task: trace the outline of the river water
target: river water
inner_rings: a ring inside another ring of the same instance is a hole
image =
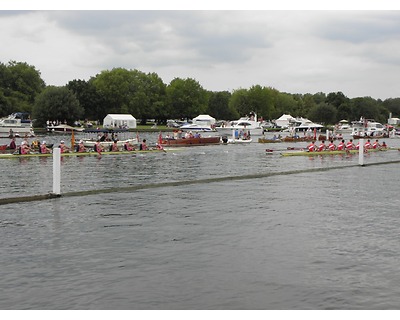
[[[357,166],[359,156],[281,157],[279,152],[290,146],[305,146],[305,144],[261,144],[254,142],[248,145],[224,145],[186,148],[165,153],[152,153],[133,156],[67,157],[61,161],[62,178],[61,191],[66,197],[42,201],[0,205],[1,277],[0,309],[192,309],[259,309],[263,310],[302,309],[400,309],[400,275],[398,271],[400,228],[398,188],[400,154],[397,150],[370,154],[364,158],[365,167]],[[26,159],[0,159],[2,174],[0,198],[45,194],[52,191],[52,158],[30,158]],[[104,192],[71,196],[67,193],[104,188]],[[69,137],[49,136],[42,138],[53,143]],[[389,146],[400,147],[400,140],[387,139]],[[143,134],[151,142],[156,142],[157,134]],[[266,147],[275,150],[272,154],[265,154]]]

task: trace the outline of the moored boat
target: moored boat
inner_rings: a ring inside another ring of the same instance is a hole
[[[252,139],[235,138],[229,138],[225,140],[223,138],[222,140],[224,144],[248,144],[252,142]]]
[[[133,145],[136,145],[138,142],[136,138],[131,138],[133,139],[119,140],[117,142],[117,146],[120,148],[124,146],[126,142],[127,142]],[[82,139],[83,143],[83,145],[87,148],[94,148],[95,145],[97,140],[93,139]],[[108,150],[111,146],[113,143],[113,141],[102,141],[100,143],[103,148]]]
[[[221,137],[218,136],[214,137],[202,137],[180,138],[176,139],[172,138],[166,139],[161,139],[159,142],[160,145],[164,147],[173,146],[189,146],[200,146],[209,145],[220,144],[220,138]]]
[[[23,119],[20,115],[22,113],[16,113],[4,118],[0,119],[0,136],[6,136],[10,137],[15,136],[30,136],[28,137],[34,136],[34,132],[32,126],[31,120],[27,119]]]
[[[258,143],[277,143],[282,142],[282,140],[278,138],[276,139],[259,138],[258,138]]]
[[[72,131],[79,132],[83,132],[84,130],[84,128],[80,127],[73,127],[66,124],[58,124],[60,125],[51,126],[47,126],[47,128],[46,128],[48,132],[53,132],[68,133],[72,133]]]
[[[180,127],[179,129],[183,131],[202,132],[216,132],[216,130],[211,128],[210,126],[194,123],[190,124],[187,124]]]
[[[262,126],[262,122],[257,120],[257,115],[255,112],[251,112],[249,116],[243,117],[235,121],[228,122],[222,126],[215,128],[220,135],[225,135],[232,136],[232,131],[239,130],[237,131],[244,130],[248,130],[252,136],[261,136],[265,130]]]

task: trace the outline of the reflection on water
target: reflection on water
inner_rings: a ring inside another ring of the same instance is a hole
[[[228,180],[210,183],[186,184],[121,192],[99,194],[1,206],[0,220],[2,287],[0,307],[4,309],[397,309],[399,297],[397,262],[400,256],[396,249],[399,238],[397,182],[399,178],[398,164],[361,167],[345,167],[357,163],[357,158],[333,157],[311,158],[303,157],[283,158],[278,155],[264,155],[265,146],[256,143],[246,146],[220,146],[191,148],[166,154],[149,154],[138,156],[64,158],[62,164],[62,192],[131,186],[143,184],[284,172],[302,169],[343,167],[343,169],[271,176],[257,179]],[[51,190],[52,159],[25,159],[21,160],[2,160],[4,179],[1,186],[0,196],[45,193]],[[398,153],[392,152],[372,155],[364,162],[369,163],[396,160]]]

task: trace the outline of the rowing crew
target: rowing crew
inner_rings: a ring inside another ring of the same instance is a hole
[[[334,140],[330,140],[329,144],[327,146],[323,140],[320,144],[321,145],[316,146],[314,141],[313,141],[307,146],[307,150],[310,152],[315,152],[315,151],[319,152],[327,150],[330,151],[340,151],[359,150],[360,146],[360,142],[358,141],[357,145],[354,144],[352,139],[351,139],[346,143],[345,144],[345,140],[341,140],[341,142],[336,146],[333,141]],[[373,149],[383,149],[387,148],[387,146],[385,142],[379,143],[378,139],[373,142],[373,143],[368,139],[366,143],[364,145],[364,150]]]

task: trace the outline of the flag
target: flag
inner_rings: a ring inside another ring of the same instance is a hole
[[[72,128],[71,141],[71,150],[73,150],[74,149],[75,141],[74,131]]]
[[[162,143],[162,135],[161,130],[158,137],[158,144],[161,145]]]

